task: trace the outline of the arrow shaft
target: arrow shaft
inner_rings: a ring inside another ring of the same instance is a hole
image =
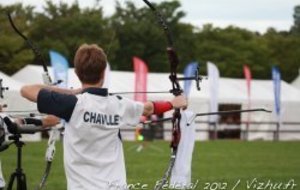
[[[266,112],[270,113],[271,111],[264,109],[250,109],[248,110],[238,110],[222,111],[216,112],[204,113],[200,113],[196,114],[196,117],[201,116],[217,115],[235,114],[239,113],[250,112]]]
[[[215,112],[203,113],[199,113],[195,114],[194,118],[193,119],[200,116],[218,115],[226,115],[242,113],[249,112],[264,112],[271,113],[271,111],[264,109],[259,108],[259,109],[240,110],[235,110],[223,111]],[[162,122],[170,121],[174,118],[171,117],[167,117],[169,118],[165,118],[159,119],[155,121],[148,121],[142,123],[144,124],[160,123]]]
[[[130,94],[147,94],[145,93],[153,94],[157,94],[170,93],[170,91],[140,91],[136,92],[118,92],[108,93],[111,95],[115,95]]]

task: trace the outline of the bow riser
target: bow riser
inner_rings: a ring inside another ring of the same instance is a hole
[[[148,0],[143,0],[153,12],[157,18],[158,22],[164,31],[165,35],[167,39],[167,48],[166,50],[168,58],[170,65],[170,74],[169,78],[172,84],[172,88],[170,91],[174,96],[178,96],[182,94],[182,92],[183,92],[177,79],[177,68],[179,64],[179,60],[176,52],[174,48],[173,47],[173,42],[171,34],[169,28],[165,19]],[[175,109],[172,119],[172,138],[171,145],[170,145],[172,149],[171,159],[170,160],[169,165],[161,181],[161,183],[154,187],[155,190],[159,190],[163,188],[163,187],[166,183],[172,171],[176,159],[177,151],[180,140],[181,135],[180,126],[181,116],[180,109]]]

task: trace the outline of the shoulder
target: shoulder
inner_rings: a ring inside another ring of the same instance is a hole
[[[77,97],[75,95],[71,94],[65,94],[53,91],[52,91],[45,89],[41,89],[38,95],[38,103],[48,102],[52,102],[55,103],[55,102],[59,103],[68,104],[72,104],[72,105],[77,102]]]
[[[64,119],[68,121],[78,100],[77,96],[70,94],[65,94],[52,91],[45,89],[41,89],[38,95],[37,103],[38,109],[41,113],[51,114]]]

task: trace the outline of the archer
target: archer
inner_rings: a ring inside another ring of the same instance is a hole
[[[102,88],[107,60],[106,55],[102,49],[96,45],[91,45],[83,44],[77,51],[74,60],[75,71],[82,84],[82,88],[74,90],[57,88],[53,86],[39,85],[22,86],[21,92],[22,96],[33,102],[37,102],[38,110],[42,113],[54,115],[65,120],[66,122],[64,141],[64,163],[68,189],[76,190],[91,189],[112,189],[116,186],[126,188],[126,174],[122,143],[120,132],[120,128],[130,125],[135,127],[139,122],[141,116],[149,116],[152,114],[161,114],[172,109],[179,109],[184,108],[188,105],[185,97],[180,95],[169,101],[158,101],[142,103],[133,101],[116,95],[109,95],[108,89]],[[106,122],[105,116],[111,116],[114,120],[114,125],[107,125],[111,122]]]

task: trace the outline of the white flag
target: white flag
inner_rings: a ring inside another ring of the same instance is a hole
[[[110,68],[110,64],[108,62],[105,70],[104,82],[102,86],[102,88],[109,88],[110,86],[110,70],[111,72]]]
[[[181,127],[181,137],[180,142],[178,147],[178,151],[176,157],[175,164],[172,171],[170,181],[170,185],[173,187],[177,187],[174,189],[184,189],[188,188],[192,185],[191,180],[192,157],[193,151],[194,150],[195,136],[196,131],[195,130],[195,122],[191,121],[194,117],[194,113],[190,111],[186,110],[187,111],[182,112],[182,116],[180,125]]]
[[[220,76],[219,71],[215,64],[209,62],[207,63],[208,75],[209,86],[210,100],[210,112],[217,112],[218,110],[218,100],[219,82],[219,78]],[[212,115],[209,117],[209,121],[215,123],[213,122],[217,122],[218,118],[218,116],[216,115]]]

